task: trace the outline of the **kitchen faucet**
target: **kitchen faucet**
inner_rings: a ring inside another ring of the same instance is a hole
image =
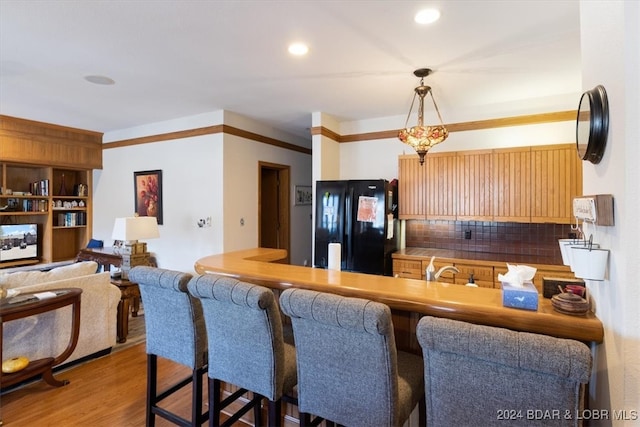
[[[455,273],[460,273],[459,269],[454,266],[442,266],[437,272],[433,273],[433,271],[428,269],[427,268],[426,275],[426,280],[429,281],[437,281],[443,272],[448,271],[452,271]]]

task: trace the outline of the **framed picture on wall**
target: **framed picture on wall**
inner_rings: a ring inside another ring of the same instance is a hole
[[[307,186],[295,185],[295,205],[312,205],[312,186]]]
[[[157,218],[158,224],[163,224],[162,209],[162,170],[160,170],[134,172],[134,183],[135,211],[138,216],[152,216]]]

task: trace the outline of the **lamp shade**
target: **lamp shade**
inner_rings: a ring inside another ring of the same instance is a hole
[[[159,238],[159,231],[156,217],[146,216],[140,216],[138,217],[132,217],[116,218],[112,234],[113,240],[130,241],[144,239]]]

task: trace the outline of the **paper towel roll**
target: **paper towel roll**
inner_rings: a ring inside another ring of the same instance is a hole
[[[341,270],[341,243],[329,243],[328,248],[328,269],[333,270]]]

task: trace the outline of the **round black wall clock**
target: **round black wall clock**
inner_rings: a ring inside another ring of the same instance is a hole
[[[594,88],[583,93],[580,99],[578,110],[576,128],[576,146],[578,155],[581,159],[595,164],[599,163],[602,158],[606,145],[608,133],[609,116],[608,101],[605,89],[601,84]]]

